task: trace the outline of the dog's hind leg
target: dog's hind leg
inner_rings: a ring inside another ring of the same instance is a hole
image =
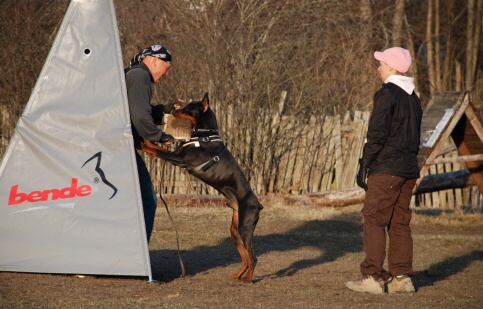
[[[257,261],[253,248],[253,241],[254,231],[257,223],[259,219],[259,210],[263,207],[257,202],[258,205],[260,205],[260,208],[256,207],[250,207],[244,212],[245,216],[239,220],[242,220],[239,224],[239,231],[248,254],[248,269],[245,276],[242,280],[245,282],[251,282],[255,267],[256,267]]]
[[[247,247],[247,254],[248,254],[247,258],[248,262],[246,274],[244,278],[242,280],[245,282],[251,282],[256,264],[257,264],[257,259],[254,253],[253,248],[252,242],[251,240],[253,236],[253,232],[252,235],[249,239],[249,240],[245,242],[245,246]]]
[[[242,260],[242,264],[240,268],[237,273],[230,275],[229,278],[236,279],[240,279],[242,275],[246,272],[249,266],[250,260],[249,254],[243,242],[239,229],[239,221],[238,210],[234,209],[233,214],[232,221],[230,229],[231,237],[240,255]]]

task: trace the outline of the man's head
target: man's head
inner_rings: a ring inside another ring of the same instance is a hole
[[[139,64],[141,62],[147,65],[153,77],[154,82],[157,83],[163,76],[168,75],[168,71],[172,66],[172,56],[170,52],[166,48],[161,45],[153,45],[149,47],[138,53],[131,59],[129,67]]]
[[[390,75],[395,74],[403,74],[407,72],[411,64],[412,60],[409,51],[400,47],[394,47],[386,49],[382,52],[378,51],[374,52],[374,58],[380,61],[380,65],[378,71],[380,74],[383,81]]]
[[[157,83],[163,77],[168,75],[168,71],[171,67],[171,64],[168,62],[166,62],[157,57],[153,56],[146,56],[142,61],[148,68],[150,70],[154,83]]]

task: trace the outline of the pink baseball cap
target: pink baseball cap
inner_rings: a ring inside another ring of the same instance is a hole
[[[412,60],[409,51],[403,48],[399,47],[394,47],[386,49],[382,52],[377,51],[373,53],[376,60],[382,61],[386,63],[391,67],[399,72],[403,73],[407,72],[411,64]]]

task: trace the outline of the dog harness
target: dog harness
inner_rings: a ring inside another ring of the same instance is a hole
[[[221,152],[210,160],[196,167],[192,168],[187,168],[187,169],[190,173],[198,171],[200,171],[200,170],[204,172],[208,169],[214,164],[224,157],[225,155],[229,153],[229,152],[228,148],[224,148]]]
[[[229,152],[228,148],[225,147],[220,153],[212,158],[212,159],[205,162],[200,165],[193,168],[187,168],[187,169],[190,173],[202,170],[204,172],[214,164],[220,160],[222,158]],[[205,143],[210,142],[223,142],[223,141],[220,136],[216,135],[209,135],[211,136],[201,137],[192,137],[189,142],[183,143],[182,146],[183,147],[190,145],[195,145],[195,147],[200,147],[200,143],[205,142]]]
[[[192,137],[189,142],[183,143],[182,146],[183,147],[193,144],[196,146],[194,147],[200,147],[200,142],[207,142],[218,141],[223,142],[223,141],[220,136],[216,135],[210,135],[212,136],[202,137]]]

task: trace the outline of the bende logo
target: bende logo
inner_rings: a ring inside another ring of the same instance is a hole
[[[78,178],[72,178],[70,186],[63,188],[57,188],[42,190],[36,190],[29,193],[19,191],[19,185],[17,184],[11,187],[8,203],[8,206],[17,205],[26,202],[34,203],[35,202],[41,202],[50,200],[69,199],[77,197],[84,197],[89,196],[92,192],[92,187],[86,184],[78,186]],[[101,164],[102,152],[98,152],[86,161],[81,168],[85,166],[89,162],[95,159],[97,159],[95,170],[99,175],[104,183],[113,190],[113,195],[108,199],[112,199],[116,194],[118,190],[116,187],[107,180],[104,172],[100,167]]]
[[[52,200],[65,199],[73,198],[77,196],[82,197],[90,195],[93,189],[88,185],[84,185],[78,186],[78,178],[72,178],[70,186],[61,189],[57,189],[57,188],[39,191],[33,191],[29,193],[26,193],[18,191],[18,184],[11,187],[8,204],[10,206],[20,204],[26,201],[31,202],[36,202]]]

